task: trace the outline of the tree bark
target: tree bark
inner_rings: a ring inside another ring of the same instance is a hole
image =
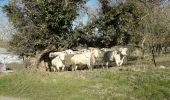
[[[157,65],[155,59],[155,57],[154,46],[152,46],[152,60],[156,68]]]

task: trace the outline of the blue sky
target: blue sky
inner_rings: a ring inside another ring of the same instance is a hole
[[[79,20],[81,23],[82,21],[84,25],[86,25],[88,20],[88,18],[87,14],[81,13],[80,12],[80,16],[73,22],[73,29],[78,23],[79,25]],[[91,7],[92,8],[98,6],[98,1],[96,0],[89,0],[86,4],[85,6],[87,7]]]
[[[2,8],[5,4],[8,4],[8,0],[0,0],[0,25],[2,25],[2,26],[7,24],[8,22],[8,20],[5,14],[3,13]]]
[[[92,6],[96,6],[97,2],[97,0],[89,0],[89,2],[87,2],[87,5]]]
[[[5,14],[2,10],[1,6],[2,7],[7,4],[8,4],[9,0],[0,0],[0,27],[2,26],[2,27],[4,26],[8,23],[8,19]],[[91,6],[92,7],[97,5],[97,0],[89,0],[86,5],[89,6]],[[88,19],[87,16],[88,15],[83,15],[82,19],[80,20],[83,21],[84,25],[86,23]]]

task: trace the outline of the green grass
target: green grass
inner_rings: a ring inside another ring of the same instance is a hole
[[[156,57],[156,61],[159,68],[160,65],[166,66],[166,69],[162,69],[154,67],[151,58],[147,58],[140,60],[129,60],[124,67],[112,67],[107,70],[102,68],[96,69],[92,71],[84,70],[73,72],[69,71],[61,72],[40,72],[33,70],[27,70],[23,68],[23,65],[12,64],[6,65],[9,67],[16,70],[16,72],[8,74],[0,74],[0,96],[10,96],[14,97],[27,99],[32,100],[170,100],[170,54],[160,56]],[[99,63],[101,59],[100,57]]]
[[[71,72],[49,73],[45,73],[25,70],[21,70],[17,72],[6,75],[0,76],[0,95],[5,96],[11,96],[23,98],[27,98],[31,100],[170,100],[170,69],[158,69],[154,68],[146,69],[134,70],[131,68],[111,68],[110,70],[100,69],[96,69],[92,71],[86,71],[88,70],[83,71]]]

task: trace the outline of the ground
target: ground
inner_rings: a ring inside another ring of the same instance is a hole
[[[105,99],[112,100],[114,99],[119,100],[157,100],[170,100],[170,68],[163,69],[153,68],[141,68],[143,67],[136,68],[132,68],[110,68],[109,70],[105,69],[97,69],[93,71],[86,71],[88,70],[83,71],[71,72],[49,73],[45,73],[25,70],[21,70],[18,72],[12,73],[8,75],[5,75],[0,78],[0,95],[13,97],[24,98],[31,100],[69,100],[78,100],[82,99],[91,100],[107,100]]]
[[[97,68],[92,71],[86,70],[73,71],[57,72],[41,72],[34,70],[29,70],[21,68],[16,68],[16,72],[8,74],[4,74],[0,76],[0,95],[3,96],[18,98],[23,98],[27,100],[170,100],[170,54],[166,54],[156,58],[157,63],[158,67],[154,67],[151,59],[147,58],[141,60],[129,61],[122,67],[111,67],[108,69]],[[15,65],[7,65],[12,67]],[[163,65],[165,67],[159,67]]]

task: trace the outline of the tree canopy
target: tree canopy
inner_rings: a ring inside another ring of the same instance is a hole
[[[14,34],[12,39],[10,43],[12,47],[12,49],[21,55],[29,55],[33,54],[38,50],[42,50],[49,46],[49,45],[53,45],[57,48],[69,48],[75,45],[74,42],[76,42],[76,40],[74,36],[72,27],[73,25],[72,23],[78,14],[78,11],[82,6],[85,2],[84,0],[32,0],[23,0],[17,1],[19,0],[13,0],[15,1],[11,1],[8,5],[4,7],[4,11],[7,12],[10,21],[12,21],[18,33]]]
[[[169,25],[170,14],[168,13],[170,10],[169,5],[166,5],[166,0],[120,0],[119,2],[115,2],[115,0],[99,0],[99,9],[98,15],[94,17],[89,21],[87,25],[80,24],[73,29],[73,22],[76,18],[80,9],[84,9],[84,5],[88,0],[33,0],[14,0],[4,7],[4,11],[7,12],[10,21],[12,21],[17,31],[17,33],[13,35],[13,37],[10,43],[13,50],[21,55],[30,55],[35,54],[35,52],[39,50],[43,50],[49,46],[54,46],[57,48],[72,48],[81,45],[103,47],[110,47],[116,45],[139,44],[145,43],[160,44],[165,44],[169,45],[169,40],[164,38],[169,37],[169,31],[170,23]]]

